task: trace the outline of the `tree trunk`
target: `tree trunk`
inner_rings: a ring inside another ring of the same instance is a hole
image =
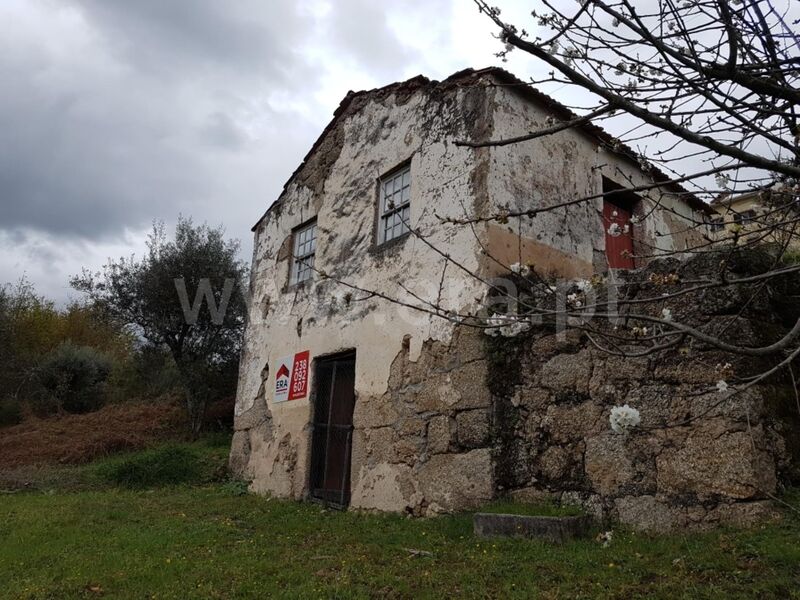
[[[196,440],[199,436],[202,430],[206,407],[207,403],[205,398],[201,398],[199,394],[194,394],[191,392],[187,392],[187,407],[189,416],[190,428],[190,435],[192,440]]]

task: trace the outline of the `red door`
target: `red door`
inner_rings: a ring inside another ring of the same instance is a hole
[[[605,240],[606,254],[609,268],[616,269],[635,269],[633,254],[633,241],[632,224],[630,223],[631,211],[604,199],[602,220],[605,232]]]

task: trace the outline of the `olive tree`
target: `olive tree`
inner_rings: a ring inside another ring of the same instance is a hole
[[[85,271],[70,282],[74,288],[87,294],[94,303],[125,323],[142,339],[152,345],[167,348],[175,362],[185,394],[191,432],[196,436],[201,430],[206,407],[220,381],[234,378],[238,361],[246,313],[244,288],[236,289],[245,279],[246,267],[238,258],[239,242],[225,239],[223,230],[205,225],[195,226],[190,219],[180,218],[176,226],[174,238],[169,240],[163,223],[155,223],[147,243],[147,251],[141,259],[133,257],[109,261],[100,273]],[[189,295],[193,290],[195,295],[190,302]]]

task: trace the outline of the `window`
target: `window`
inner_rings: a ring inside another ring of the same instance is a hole
[[[316,220],[295,230],[293,242],[293,257],[290,281],[292,285],[311,279],[313,274],[316,246]]]
[[[709,230],[713,233],[721,231],[725,228],[725,222],[724,217],[714,217],[709,222]]]
[[[379,206],[380,216],[378,227],[378,243],[382,244],[405,235],[409,232],[410,214],[410,186],[411,182],[410,165],[380,180],[380,202]]]
[[[746,226],[755,220],[756,216],[755,210],[748,210],[741,213],[736,213],[734,216],[734,222],[742,226]]]

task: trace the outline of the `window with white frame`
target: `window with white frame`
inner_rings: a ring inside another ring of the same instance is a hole
[[[296,284],[311,279],[313,274],[316,246],[316,220],[295,230],[293,238],[293,258],[290,284]]]
[[[381,179],[380,184],[380,195],[378,233],[378,243],[382,244],[402,236],[410,231],[410,193],[411,177],[409,165]]]

